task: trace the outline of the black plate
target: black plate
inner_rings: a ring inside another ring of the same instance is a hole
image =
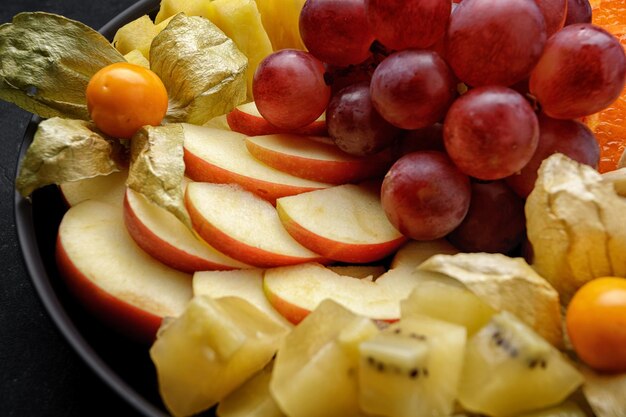
[[[135,343],[104,326],[87,313],[67,290],[57,270],[54,258],[55,243],[58,227],[66,208],[57,187],[47,187],[34,192],[31,203],[15,192],[15,221],[19,242],[26,267],[36,290],[45,308],[60,331],[72,347],[91,369],[112,389],[145,417],[164,417],[168,415],[159,397],[155,371],[148,354],[148,346]],[[160,0],[141,0],[113,19],[99,31],[111,40],[117,28],[143,15],[157,12]],[[19,155],[20,162],[27,148],[31,144],[39,119],[33,116],[24,136]]]

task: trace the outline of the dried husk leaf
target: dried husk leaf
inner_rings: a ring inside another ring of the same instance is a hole
[[[184,204],[183,182],[185,167],[183,159],[183,128],[179,123],[155,127],[147,126],[139,130],[133,137],[131,141],[131,161],[127,186],[137,192],[142,194],[150,201],[172,213],[187,226],[191,229],[191,222]]]
[[[506,310],[512,313],[535,330],[540,335],[553,345],[560,348],[563,344],[562,321],[560,309],[559,296],[555,289],[529,266],[523,258],[512,258],[499,254],[473,253],[463,253],[454,255],[434,255],[419,266],[418,270],[441,273],[462,283],[483,301],[498,311]]]
[[[131,51],[124,55],[124,57],[128,63],[129,63],[143,67],[147,69],[149,69],[149,62],[139,50],[136,49]]]
[[[37,114],[43,118],[60,117],[89,120],[89,115],[86,102],[85,89],[92,75],[106,65],[124,61],[123,57],[101,34],[81,23],[53,14],[37,12],[38,13],[22,13],[15,16],[12,22],[0,26],[0,99],[11,102],[28,111]]]
[[[247,59],[237,48],[233,42],[211,22],[201,17],[179,14],[172,19],[168,25],[153,41],[150,53],[150,67],[162,80],[167,88],[170,101],[166,122],[185,122],[201,125],[215,117],[226,113],[246,99],[246,83],[245,74],[247,66]]]
[[[612,184],[614,188],[616,193],[622,197],[626,197],[626,168],[621,168],[614,171],[610,171],[602,174],[603,180]]]
[[[626,417],[626,374],[605,375],[597,373],[587,368],[580,369],[585,377],[585,382],[582,389],[587,401],[593,410],[596,417]]]
[[[95,130],[95,125],[82,120],[64,119],[55,117],[41,122],[34,136],[33,142],[30,146],[23,160],[16,183],[16,188],[23,196],[27,197],[36,189],[47,185],[80,180],[101,175],[106,175],[119,171],[124,168],[126,161],[126,149],[119,141],[105,136]]]
[[[561,154],[555,154],[544,161],[539,171],[539,176],[534,189],[528,197],[526,205],[527,232],[534,251],[533,267],[557,289],[563,303],[567,304],[578,288],[592,279],[604,276],[626,276],[626,223],[623,218],[626,211],[626,200],[618,195],[612,183],[604,181],[601,175],[592,168],[576,162]]]

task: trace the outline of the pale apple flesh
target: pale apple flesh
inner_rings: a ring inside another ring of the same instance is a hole
[[[229,113],[226,117],[229,127],[234,131],[250,136],[265,135],[279,133],[289,133],[284,130],[270,124],[259,112],[254,102],[250,102],[238,106]],[[303,135],[326,136],[327,132],[325,112],[315,121],[309,125],[291,132],[295,134]]]
[[[128,171],[120,171],[104,176],[98,176],[82,180],[62,183],[59,186],[62,196],[68,206],[73,206],[85,200],[95,200],[119,206],[121,206],[124,196],[126,188],[126,179],[128,175]]]
[[[212,246],[221,252],[244,263],[263,268],[277,266],[289,265],[312,261],[325,262],[325,258],[301,245],[290,236],[282,225],[275,208],[268,202],[236,185],[201,183],[188,184],[185,196],[186,205],[194,228],[200,236]]]
[[[298,177],[321,182],[335,184],[353,183],[376,177],[382,177],[392,163],[392,153],[388,150],[369,157],[359,157],[347,154],[342,151],[333,144],[326,144],[310,136],[301,136],[290,134],[273,134],[275,135],[254,136],[246,138],[246,145],[248,150],[254,157],[272,167]]]
[[[397,250],[407,239],[390,224],[381,206],[376,186],[372,184],[356,186],[350,184],[278,199],[277,208],[280,218],[288,232],[302,245],[327,258],[338,261],[356,263],[368,263],[382,259]]]
[[[330,187],[330,184],[299,178],[270,167],[257,160],[247,151],[245,143],[245,136],[240,133],[185,124],[184,155],[187,176],[194,181],[227,184],[237,184],[246,189],[273,203],[279,197]]]
[[[124,217],[126,226],[131,236],[142,249],[156,259],[173,268],[188,273],[205,270],[227,270],[241,268],[250,268],[250,266],[226,256],[195,236],[185,225],[172,214],[150,202],[140,194],[128,189],[124,201]]]
[[[86,201],[69,209],[60,224],[56,248],[56,257],[59,270],[69,288],[86,308],[106,323],[134,339],[144,342],[152,342],[164,316],[179,316],[192,296],[191,276],[170,268],[155,260],[140,249],[128,234],[124,225],[122,213],[118,207],[95,201]]]

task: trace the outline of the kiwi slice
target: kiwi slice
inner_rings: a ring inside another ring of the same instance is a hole
[[[423,316],[412,316],[393,324],[371,339],[362,342],[359,348],[360,353],[359,374],[359,404],[362,410],[368,414],[393,417],[438,416],[448,416],[452,414],[463,363],[463,356],[466,340],[466,331],[464,327]]]
[[[459,401],[465,409],[495,417],[504,417],[542,409],[559,404],[582,384],[584,378],[565,358],[560,352],[512,314],[505,311],[493,316],[490,322],[471,338],[467,345],[464,368],[459,389]]]

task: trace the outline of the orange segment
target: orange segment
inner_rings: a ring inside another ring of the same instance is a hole
[[[626,87],[619,98],[606,109],[587,118],[586,122],[595,134],[601,149],[599,171],[604,172],[615,170],[622,155],[626,149]],[[594,23],[603,27],[616,36],[626,49],[626,2],[622,0],[596,0],[592,2]]]

